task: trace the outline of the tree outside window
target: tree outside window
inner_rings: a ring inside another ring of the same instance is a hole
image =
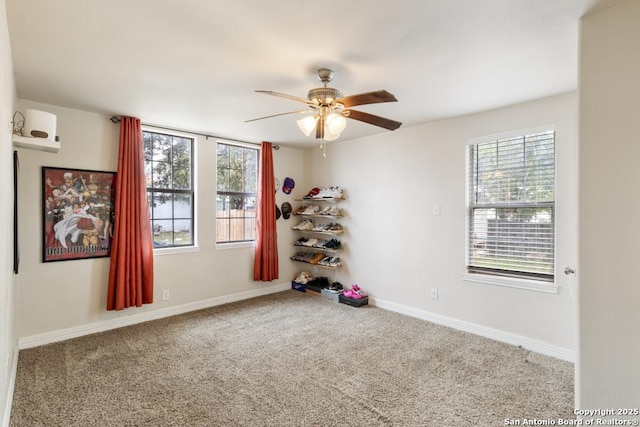
[[[143,137],[145,157],[145,175],[151,214],[151,225],[155,248],[190,246],[194,246],[194,202],[193,179],[193,139],[182,136],[147,131],[143,131]]]
[[[254,241],[256,229],[256,212],[258,177],[258,149],[226,143],[218,142],[217,149],[217,187],[216,210],[216,243],[224,243]]]
[[[555,133],[550,131],[536,134],[473,144],[468,147],[469,163],[468,185],[469,195],[469,215],[467,267],[468,272],[531,278],[553,282],[555,263],[555,211]]]

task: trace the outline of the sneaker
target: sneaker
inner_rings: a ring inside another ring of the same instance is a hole
[[[312,258],[308,261],[310,263],[316,265],[325,257],[324,254],[318,253],[314,254],[313,254]]]
[[[303,213],[306,209],[308,207],[303,205],[296,209],[293,213],[295,215],[299,215]]]
[[[327,248],[327,246],[325,246],[331,242],[327,240],[325,240],[319,239],[321,240],[317,240],[317,242],[312,246],[319,248]]]
[[[307,272],[302,272],[293,280],[297,283],[304,284],[308,283],[308,281],[312,279],[312,277],[311,273]]]
[[[325,215],[337,217],[342,216],[342,211],[336,206],[331,206]]]
[[[300,230],[305,229],[302,227],[305,227],[307,223],[311,223],[311,221],[307,219],[305,219],[300,222],[300,223],[295,226],[291,227],[296,230]]]
[[[328,192],[330,198],[341,199],[343,198],[343,190],[338,186],[334,187],[331,187]]]
[[[331,261],[331,257],[326,256],[321,260],[317,263],[320,265],[329,266],[329,262]]]
[[[327,189],[325,188],[321,188],[318,193],[313,196],[313,198],[326,198],[327,196]]]
[[[332,239],[326,243],[325,246],[328,249],[337,250],[341,248],[341,242],[336,239]]]
[[[343,295],[348,298],[355,299],[360,299],[361,297],[357,292],[353,291],[350,289],[343,291]]]
[[[331,224],[331,225],[327,231],[329,231],[336,234],[340,234],[343,233],[343,230],[341,225],[337,223],[333,224]]]
[[[339,282],[334,282],[332,283],[331,283],[328,289],[334,291],[339,291],[343,290],[343,287],[341,283]]]
[[[322,223],[324,224],[319,224],[311,229],[313,230],[311,231],[323,232],[328,231],[331,226],[331,224],[327,223]]]
[[[302,221],[297,225],[294,227],[292,228],[297,230],[306,231],[311,230],[314,226],[312,221],[307,219]]]
[[[306,207],[304,212],[302,213],[305,215],[312,215],[317,213],[320,209],[320,207],[316,205],[310,205]]]
[[[331,213],[330,212],[333,207],[334,206],[327,206],[319,212],[318,211],[318,215],[331,215]]]
[[[356,299],[360,299],[367,296],[367,294],[361,289],[360,289],[358,285],[355,285],[351,287],[353,288],[344,291],[343,295],[349,298]]]
[[[315,187],[311,189],[307,195],[303,196],[303,199],[311,199],[313,198],[319,193],[320,189],[316,187]]]
[[[309,231],[313,229],[314,227],[314,225],[312,221],[308,221],[301,230],[305,231]]]
[[[310,247],[316,245],[318,241],[318,239],[314,238],[310,238],[305,242],[303,244],[304,246],[308,246]]]
[[[354,284],[351,289],[354,292],[363,297],[367,296],[367,294],[356,284]]]

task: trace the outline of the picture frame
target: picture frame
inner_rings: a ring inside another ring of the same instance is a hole
[[[48,262],[96,258],[110,256],[114,221],[116,172],[42,166],[42,207],[43,241],[42,262]]]

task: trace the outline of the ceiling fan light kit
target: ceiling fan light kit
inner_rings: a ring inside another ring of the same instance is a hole
[[[333,112],[328,114],[326,118],[325,129],[333,134],[341,134],[346,127],[346,121],[345,117],[341,114]]]
[[[326,87],[333,78],[334,72],[327,68],[322,68],[317,71],[319,80],[323,83],[323,87],[311,89],[307,95],[307,99],[271,91],[257,90],[256,92],[285,98],[306,104],[308,109],[286,113],[276,114],[246,121],[247,122],[289,114],[310,114],[296,121],[303,134],[310,136],[315,129],[315,137],[322,140],[320,147],[324,149],[324,141],[332,141],[338,138],[346,127],[346,117],[390,130],[394,130],[400,127],[402,123],[382,117],[356,110],[350,108],[354,106],[387,102],[397,102],[395,96],[384,90],[370,92],[344,97],[342,92],[334,88]]]
[[[306,116],[296,121],[298,122],[297,123],[302,132],[308,137],[315,128],[318,117],[314,116]]]

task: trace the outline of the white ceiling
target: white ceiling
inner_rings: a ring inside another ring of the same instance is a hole
[[[306,138],[295,125],[296,115],[245,123],[248,119],[301,109],[303,105],[287,99],[254,93],[255,89],[276,91],[305,98],[309,89],[320,86],[315,69],[326,66],[336,71],[332,86],[349,95],[385,88],[400,100],[396,103],[362,106],[357,109],[403,122],[404,127],[453,116],[485,110],[574,90],[577,84],[578,19],[594,7],[607,7],[619,0],[325,0],[319,3],[306,0],[54,0],[5,0],[17,88],[19,98],[100,113],[135,116],[144,122],[253,142],[265,141],[292,146],[316,145],[314,138]],[[349,119],[342,140],[389,131]]]

